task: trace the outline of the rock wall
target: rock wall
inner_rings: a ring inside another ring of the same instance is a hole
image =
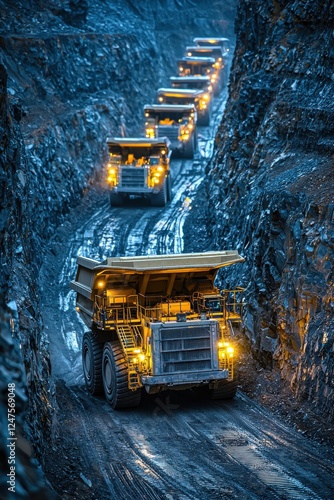
[[[208,171],[207,189],[210,199],[209,218],[210,236],[214,248],[236,248],[247,258],[243,270],[231,268],[227,280],[233,285],[246,285],[245,327],[255,352],[263,363],[276,366],[298,396],[309,400],[330,419],[334,419],[334,345],[333,250],[334,238],[333,99],[333,32],[334,10],[332,2],[295,1],[241,0],[238,5],[236,24],[236,47],[229,87],[230,95],[216,141],[216,150]]]
[[[128,135],[141,133],[143,104],[154,100],[155,89],[166,83],[166,78],[176,72],[176,59],[195,35],[233,35],[234,0],[213,2],[182,0],[154,1],[64,0],[13,2],[0,0],[1,15],[0,24],[0,138],[0,194],[1,198],[0,223],[1,268],[0,287],[4,303],[10,302],[13,311],[17,311],[15,337],[17,354],[24,364],[2,372],[4,387],[11,381],[16,369],[26,374],[26,384],[21,385],[27,394],[26,417],[26,431],[39,457],[43,462],[43,451],[52,438],[54,401],[47,341],[40,314],[40,295],[45,292],[38,287],[38,276],[44,249],[55,230],[94,182],[102,180],[105,157],[105,140],[108,135],[120,135],[125,126]],[[6,349],[0,352],[1,365],[6,363],[11,353]],[[6,429],[2,425],[1,443],[6,439]],[[0,452],[5,460],[6,451],[4,447]]]
[[[30,175],[28,165],[23,156],[23,142],[19,124],[21,117],[21,109],[16,100],[9,103],[7,97],[7,75],[4,66],[0,64],[0,142],[1,146],[0,167],[0,197],[1,201],[0,222],[1,271],[0,276],[0,385],[1,393],[0,416],[1,421],[0,442],[1,471],[0,482],[3,498],[10,497],[10,491],[27,498],[34,494],[39,494],[41,499],[50,497],[43,486],[42,476],[36,467],[33,450],[26,438],[34,443],[37,456],[42,461],[41,451],[45,447],[51,431],[52,384],[49,380],[50,370],[47,343],[42,331],[42,323],[38,303],[38,293],[36,281],[40,259],[29,225],[32,216],[29,212],[28,193],[28,186]],[[9,423],[14,427],[15,446],[10,457],[8,445]],[[15,387],[10,407],[8,405],[8,396],[9,388]],[[14,413],[7,413],[10,408],[14,408]]]

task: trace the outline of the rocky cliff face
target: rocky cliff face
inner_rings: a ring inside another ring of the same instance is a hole
[[[21,390],[26,389],[26,429],[40,459],[51,436],[53,408],[52,386],[47,342],[40,313],[40,297],[44,292],[38,285],[38,276],[45,246],[72,207],[78,204],[91,183],[100,179],[105,156],[105,140],[108,135],[120,135],[124,126],[129,134],[141,133],[143,104],[154,100],[155,89],[166,84],[166,78],[176,72],[176,59],[194,36],[211,34],[233,36],[234,0],[226,2],[194,2],[187,0],[150,1],[92,1],[80,0],[14,3],[6,0],[0,2],[1,15],[0,24],[0,133],[1,147],[0,168],[1,184],[0,237],[2,270],[0,280],[3,302],[10,302],[12,309],[17,312],[14,348],[18,361],[3,371],[3,395],[9,382],[22,378]],[[6,471],[6,427],[2,427],[1,453]],[[12,346],[8,345],[0,352],[1,364],[6,365]],[[22,480],[23,488],[28,496],[31,487]],[[7,315],[3,332],[8,331]]]
[[[1,178],[0,191],[1,204],[0,219],[1,231],[0,244],[1,248],[0,299],[0,354],[1,374],[0,378],[1,400],[0,410],[1,428],[0,450],[3,475],[0,479],[1,490],[4,498],[13,486],[16,494],[29,496],[35,494],[45,495],[44,488],[41,475],[37,471],[32,458],[33,451],[26,437],[34,443],[37,456],[41,459],[41,450],[45,447],[51,427],[52,384],[49,380],[50,374],[49,358],[46,339],[43,335],[37,284],[38,268],[41,262],[35,238],[32,234],[33,216],[29,209],[29,183],[30,175],[28,163],[25,159],[23,141],[20,128],[21,108],[17,99],[7,100],[7,74],[4,66],[0,64],[0,108],[1,124],[0,128],[1,146],[0,173]],[[14,429],[15,445],[12,461],[8,463],[8,429]],[[15,473],[8,477],[11,463]],[[10,408],[15,411],[9,414]],[[11,398],[9,407],[9,393]]]
[[[242,278],[239,269],[231,269],[228,278],[231,284],[247,285],[245,315],[246,332],[258,357],[266,364],[274,363],[299,397],[307,399],[333,420],[334,397],[333,292],[334,228],[333,109],[333,32],[334,10],[332,2],[292,1],[243,1],[239,2],[236,23],[237,42],[229,89],[230,95],[216,141],[216,151],[209,169],[207,186],[210,190],[210,235],[214,248],[237,248],[246,258]]]

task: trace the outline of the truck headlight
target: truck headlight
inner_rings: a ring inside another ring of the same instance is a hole
[[[182,126],[180,129],[180,133],[179,140],[184,141],[188,141],[190,136],[190,131],[193,127],[193,125],[191,124],[186,125],[188,126]]]
[[[133,354],[136,355],[131,359],[132,363],[137,364],[141,362],[145,361],[146,357],[145,355],[140,348],[136,348],[133,350]]]
[[[108,170],[107,177],[107,181],[110,185],[115,186],[117,185],[117,179],[118,169],[114,167],[109,167]]]
[[[146,361],[146,357],[144,353],[139,353],[141,354],[138,354],[132,358],[130,358],[131,362],[136,365],[140,364]]]
[[[155,134],[154,129],[152,128],[146,128],[146,137],[150,138],[154,138]]]
[[[219,356],[220,358],[233,357],[234,353],[234,347],[231,346],[230,343],[222,340],[220,341],[218,341],[217,346],[218,344]]]

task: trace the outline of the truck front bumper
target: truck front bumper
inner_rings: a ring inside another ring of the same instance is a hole
[[[229,374],[228,370],[217,370],[213,371],[195,372],[184,373],[157,375],[147,376],[149,375],[144,375],[140,378],[143,385],[152,386],[166,386],[189,385],[193,384],[195,385],[208,383],[212,381],[220,380],[224,380],[228,379]]]
[[[162,187],[158,185],[158,186],[153,188],[145,187],[116,187],[111,190],[113,193],[118,194],[139,195],[145,195],[156,194],[160,192],[161,188]]]

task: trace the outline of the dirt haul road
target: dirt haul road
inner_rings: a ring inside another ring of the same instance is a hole
[[[44,321],[50,344],[52,371],[56,385],[57,408],[54,426],[55,434],[45,464],[47,478],[62,499],[136,499],[223,499],[227,498],[254,499],[334,499],[334,465],[328,450],[308,440],[276,419],[272,414],[239,392],[233,401],[215,401],[199,400],[192,391],[146,395],[140,407],[123,411],[114,411],[103,398],[92,397],[85,389],[81,364],[81,339],[86,328],[75,312],[75,293],[69,289],[69,282],[75,275],[77,255],[81,255],[100,260],[117,255],[136,255],[183,252],[183,224],[204,175],[205,166],[212,153],[214,132],[221,118],[225,103],[223,99],[216,105],[214,127],[200,129],[199,152],[194,161],[172,159],[173,195],[171,203],[163,209],[153,208],[142,202],[135,201],[121,208],[110,208],[106,187],[96,187],[59,230],[51,246],[41,273],[41,283],[44,293]]]

